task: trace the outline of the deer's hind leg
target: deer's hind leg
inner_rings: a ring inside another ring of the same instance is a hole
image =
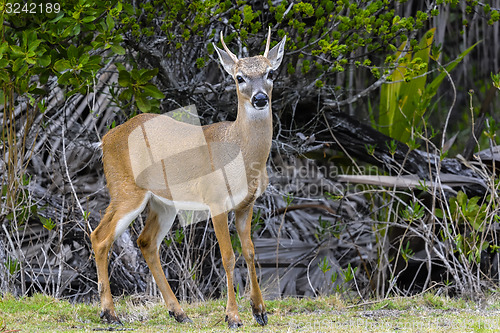
[[[189,317],[185,314],[178,301],[171,289],[162,268],[159,256],[159,248],[164,238],[172,226],[177,212],[175,207],[166,205],[153,198],[150,202],[150,210],[147,217],[144,230],[141,233],[137,241],[139,247],[158,286],[163,297],[170,315],[174,317],[177,321],[182,323],[187,322],[192,322]]]
[[[101,220],[99,225],[91,234],[91,241],[95,256],[98,279],[98,286],[101,302],[101,318],[102,318],[113,324],[121,324],[121,323],[115,312],[110,287],[108,271],[108,259],[109,251],[115,239],[121,235],[132,222],[144,209],[149,197],[146,192],[142,192],[132,197],[125,197],[120,200],[112,200],[106,210],[105,214]]]

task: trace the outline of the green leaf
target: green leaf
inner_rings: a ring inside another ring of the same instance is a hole
[[[391,136],[391,130],[394,122],[394,118],[399,106],[398,99],[400,93],[402,82],[397,82],[402,80],[406,71],[406,65],[401,64],[396,68],[392,74],[390,83],[383,84],[381,88],[381,93],[379,123],[379,130],[386,135]],[[396,58],[399,57],[404,49],[406,42],[403,42],[399,50],[396,54]],[[411,54],[408,53],[401,58],[408,60],[411,60]]]
[[[93,21],[97,18],[94,16],[87,16],[83,18],[82,21],[84,23],[94,22]]]
[[[140,77],[140,78],[138,81],[138,83],[145,83],[149,81],[153,78],[158,74],[158,68],[153,68],[155,69],[147,70],[141,70]]]
[[[3,55],[9,48],[9,44],[7,42],[3,42],[0,46],[0,55],[4,56]]]
[[[49,78],[51,74],[50,70],[44,70],[39,76],[39,82],[42,86],[43,85],[47,83]]]
[[[63,85],[67,84],[69,80],[72,76],[71,72],[69,71],[67,71],[60,76],[58,80],[58,83]]]
[[[151,107],[151,105],[149,101],[146,97],[141,94],[136,94],[135,99],[136,97],[136,102],[137,106],[142,112],[146,112],[150,111]]]
[[[77,59],[78,57],[78,50],[74,45],[70,45],[68,49],[67,50],[67,55],[69,59]]]
[[[60,38],[64,38],[63,39],[68,37],[72,32],[74,28],[74,25],[70,25],[65,28],[60,36]]]
[[[125,89],[119,96],[119,99],[122,100],[129,100],[132,96],[133,92],[131,88],[127,88],[129,89]]]
[[[27,71],[29,68],[28,64],[27,63],[23,63],[23,64],[17,72],[16,75],[18,78],[23,76]],[[22,90],[26,90],[26,88],[22,88]],[[27,80],[26,83],[27,85]]]
[[[457,200],[460,208],[464,209],[466,207],[467,203],[467,196],[463,191],[459,191],[457,194]]]
[[[114,30],[113,29],[115,26],[115,22],[114,18],[110,15],[108,14],[106,18],[106,24],[108,28],[108,31]]]
[[[46,67],[51,63],[51,59],[50,55],[46,54],[41,56],[37,59],[39,67]]]
[[[114,64],[119,71],[123,71],[121,70],[125,71],[126,70],[125,66],[121,63],[114,63]]]
[[[34,95],[46,95],[47,93],[46,91],[40,88],[37,88],[36,85],[32,85],[34,86],[30,87],[30,93]]]
[[[36,41],[29,42],[28,47],[28,52],[32,52],[36,50],[41,43],[43,41],[39,40],[34,40]]]
[[[23,32],[22,30],[22,44],[23,48],[27,48],[28,42],[28,33],[25,29]]]
[[[80,24],[76,24],[74,28],[72,33],[74,36],[79,35],[81,31],[81,27]]]
[[[110,47],[112,51],[116,54],[120,55],[124,55],[126,53],[124,48],[122,46],[114,44],[111,44]]]
[[[90,55],[88,53],[84,53],[79,59],[79,64],[83,65],[87,64],[90,58]]]
[[[11,49],[13,59],[14,58],[21,57],[25,54],[21,47],[20,47],[16,45],[11,45],[10,47]]]
[[[8,72],[5,70],[0,70],[0,82],[6,82],[10,81],[10,77]]]
[[[59,72],[63,72],[63,71],[68,69],[72,67],[71,66],[68,60],[64,59],[61,59],[57,61],[56,62],[54,65],[54,69]]]
[[[131,78],[135,81],[138,81],[140,79],[140,75],[139,70],[135,69],[132,69],[132,71],[130,73]]]
[[[63,19],[64,13],[64,11],[60,11],[57,16],[53,19],[47,22],[51,23],[55,23],[58,22],[62,17]]]
[[[120,70],[119,72],[119,76],[118,81],[119,85],[123,87],[127,87],[131,85],[131,80],[130,73],[125,70]]]
[[[164,99],[165,97],[165,95],[154,85],[150,83],[148,83],[143,87],[146,94],[154,98],[159,99]]]
[[[134,7],[130,4],[126,2],[124,3],[123,4],[123,8],[126,13],[130,16],[131,16],[135,15],[135,11]]]
[[[26,64],[33,65],[36,63],[36,60],[32,58],[25,58],[24,60]]]
[[[432,82],[427,85],[426,90],[428,97],[432,97],[436,94],[439,87],[442,81],[446,76],[447,78],[447,73],[443,70],[440,75],[433,80]],[[473,49],[482,41],[479,41],[460,54],[454,61],[447,66],[445,68],[448,73],[454,69],[472,49]]]
[[[25,60],[23,58],[19,58],[15,61],[14,62],[12,68],[13,71],[16,72],[23,66],[24,63],[25,65]]]

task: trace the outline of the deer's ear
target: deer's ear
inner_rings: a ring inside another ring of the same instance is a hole
[[[218,48],[215,44],[213,44],[215,49],[215,50],[219,56],[219,59],[222,65],[226,71],[227,72],[232,76],[234,75],[234,66],[236,65],[236,61],[235,60],[236,56],[232,53],[230,54],[223,50]]]
[[[272,69],[275,70],[279,67],[282,61],[284,53],[284,48],[286,41],[286,35],[278,44],[269,51],[267,55],[267,59],[270,61]]]

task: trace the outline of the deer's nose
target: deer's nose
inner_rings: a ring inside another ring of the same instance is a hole
[[[269,99],[267,95],[261,92],[260,92],[256,94],[255,94],[252,99],[252,105],[257,108],[261,108],[265,107],[268,103]]]

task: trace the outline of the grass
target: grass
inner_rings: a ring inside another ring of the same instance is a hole
[[[287,298],[280,300],[270,300],[266,302],[269,315],[269,325],[260,328],[253,320],[248,299],[240,300],[240,315],[245,325],[237,332],[428,332],[500,332],[500,300],[495,295],[480,304],[464,300],[426,294],[421,296],[406,298],[401,297],[355,304],[344,301],[338,296],[323,297],[312,299]],[[42,295],[20,298],[7,295],[0,299],[0,332],[84,332],[107,331],[154,332],[229,332],[224,321],[225,301],[220,299],[182,305],[194,324],[178,324],[170,317],[160,301],[134,297],[127,297],[116,300],[117,313],[124,323],[123,327],[108,326],[99,320],[99,304],[74,304]]]

